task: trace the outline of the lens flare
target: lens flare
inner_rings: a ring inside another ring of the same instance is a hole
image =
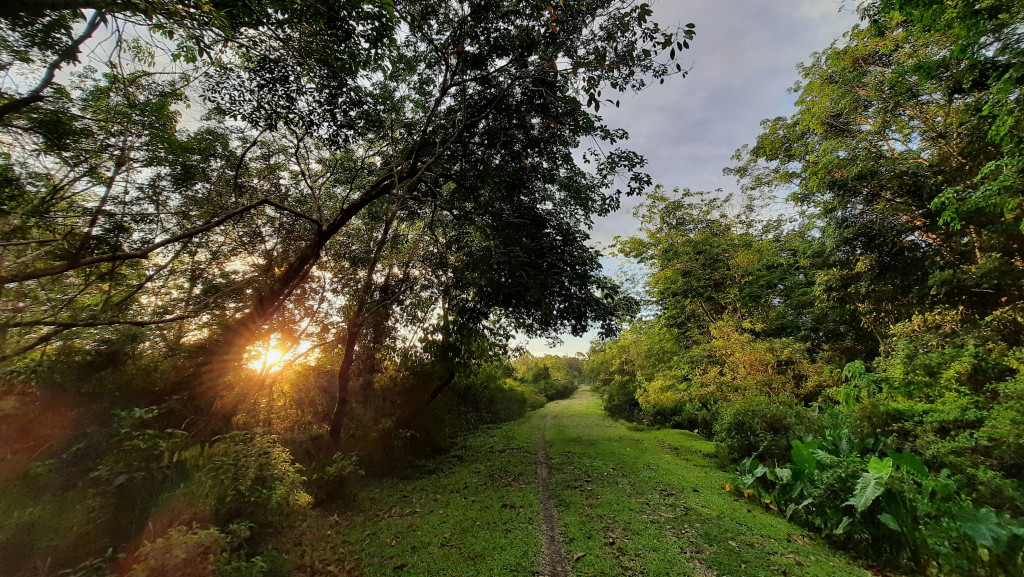
[[[279,369],[281,363],[284,359],[285,353],[282,349],[276,346],[269,346],[261,344],[253,347],[248,356],[250,360],[248,361],[247,366],[252,369],[261,372],[270,372]]]

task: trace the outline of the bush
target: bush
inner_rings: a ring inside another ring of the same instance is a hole
[[[723,407],[720,420],[714,426],[715,440],[725,445],[730,454],[737,459],[754,456],[766,462],[786,462],[789,456],[791,440],[815,429],[818,425],[818,417],[791,398],[770,399],[762,397],[750,397],[730,402]]]
[[[641,407],[636,398],[638,386],[635,379],[622,375],[617,375],[602,386],[596,387],[603,397],[604,410],[612,417],[632,421],[638,420],[642,415]]]
[[[717,407],[693,403],[684,404],[669,420],[668,425],[674,429],[680,429],[693,431],[707,438],[713,437],[715,432],[715,425],[719,417],[719,411]]]
[[[346,454],[338,453],[329,459],[315,464],[312,469],[309,480],[309,490],[318,502],[326,501],[330,502],[337,501],[346,497],[353,478],[364,473],[357,465],[358,460],[355,454]]]
[[[224,524],[246,519],[261,526],[279,521],[293,511],[311,505],[312,499],[304,490],[304,479],[300,474],[300,466],[294,463],[287,449],[280,445],[275,436],[236,432],[221,437],[213,444],[205,447],[186,458],[194,464],[195,476],[192,489],[202,498],[211,504],[214,514]]]
[[[133,563],[128,573],[128,577],[212,577],[219,574],[225,560],[224,553],[227,547],[227,539],[218,529],[179,526],[171,529],[166,535],[154,541],[143,544],[133,557]]]
[[[114,412],[113,428],[115,432],[109,443],[110,450],[101,459],[89,476],[104,491],[110,492],[120,504],[123,520],[126,516],[138,520],[144,519],[159,499],[179,486],[185,476],[185,464],[172,457],[185,452],[194,445],[186,431],[168,428],[155,428],[160,415],[167,411],[169,407],[148,407]]]
[[[562,400],[570,397],[578,388],[576,382],[560,379],[549,379],[530,384],[531,388],[536,392],[544,397],[548,401]]]
[[[526,401],[526,406],[527,410],[535,410],[543,407],[548,401],[544,396],[529,388],[521,388],[519,389]]]
[[[738,468],[739,481],[746,498],[752,496],[801,524],[821,531],[836,543],[855,549],[860,556],[873,560],[883,560],[908,571],[946,575],[1019,575],[1024,568],[1024,519],[973,504],[966,496],[976,490],[961,479],[950,475],[947,469],[935,475],[915,453],[893,451],[887,439],[855,436],[840,414],[819,434],[792,441],[790,457],[785,465],[766,465],[753,458],[745,459]]]

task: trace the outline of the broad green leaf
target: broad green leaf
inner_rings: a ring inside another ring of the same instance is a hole
[[[980,509],[965,511],[956,516],[959,528],[977,543],[989,549],[996,554],[1001,553],[1005,550],[1009,537],[1007,527],[994,510],[988,507]]]
[[[870,473],[880,476],[883,480],[888,479],[893,471],[893,458],[879,459],[873,456],[867,467]]]
[[[895,465],[907,472],[919,478],[926,478],[930,475],[927,468],[919,457],[908,451],[900,452],[889,451],[887,453]]]
[[[812,453],[818,448],[818,444],[812,441],[804,442],[794,439],[792,442],[792,449],[791,454],[794,464],[805,473],[814,470],[817,466],[818,462]]]
[[[820,463],[824,465],[829,466],[834,464],[838,462],[840,458],[820,449],[812,451],[813,457]]]
[[[779,483],[789,483],[792,479],[792,470],[787,468],[775,468],[774,471],[775,474]]]
[[[853,505],[856,509],[858,514],[866,510],[885,490],[884,484],[885,480],[881,475],[873,472],[865,472],[858,481],[852,497],[843,504],[846,505]]]
[[[891,529],[895,531],[902,532],[902,529],[895,517],[888,513],[883,513],[879,516],[879,520],[884,524]]]
[[[838,534],[842,534],[849,525],[854,520],[850,517],[844,517],[842,521],[839,525],[832,533]]]

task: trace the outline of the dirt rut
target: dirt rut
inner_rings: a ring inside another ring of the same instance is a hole
[[[542,422],[537,449],[537,475],[542,524],[542,547],[541,570],[544,577],[568,577],[569,573],[567,557],[559,535],[557,510],[555,505],[551,483],[551,471],[546,439],[546,427],[552,417],[550,416]]]

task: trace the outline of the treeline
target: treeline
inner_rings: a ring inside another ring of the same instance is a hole
[[[565,399],[571,396],[578,388],[582,379],[582,359],[577,357],[567,357],[551,355],[537,357],[527,352],[521,355],[512,363],[515,371],[513,382],[516,387],[524,391],[530,400],[529,408],[538,408],[550,401]]]
[[[70,574],[188,574],[179,564],[201,559],[204,574],[288,574],[290,564],[274,541],[279,525],[297,509],[338,499],[359,471],[386,471],[444,448],[464,430],[515,417],[575,387],[572,369],[545,358],[519,372],[509,362],[511,338],[581,334],[595,326],[610,335],[630,301],[602,274],[598,252],[587,244],[589,226],[650,184],[641,155],[621,146],[627,132],[609,127],[598,113],[623,92],[640,91],[685,72],[677,61],[694,36],[693,27],[667,28],[653,21],[650,5],[626,0],[566,1],[550,6],[525,1],[327,0],[47,1],[5,1],[0,10],[0,345],[0,431],[11,448],[0,467],[0,566],[5,574],[52,574],[89,560]]]
[[[648,292],[656,314],[634,321],[620,337],[595,343],[585,367],[611,415],[647,424],[693,429],[720,442],[727,458],[737,463],[738,481],[728,489],[820,532],[868,560],[918,574],[1008,576],[1024,573],[1024,196],[1024,111],[1020,98],[1024,77],[1024,5],[1017,1],[953,2],[878,0],[860,6],[862,22],[800,69],[795,115],[765,121],[756,143],[737,152],[732,170],[744,189],[738,196],[661,190],[637,210],[641,234],[618,241],[618,251],[650,269]]]

